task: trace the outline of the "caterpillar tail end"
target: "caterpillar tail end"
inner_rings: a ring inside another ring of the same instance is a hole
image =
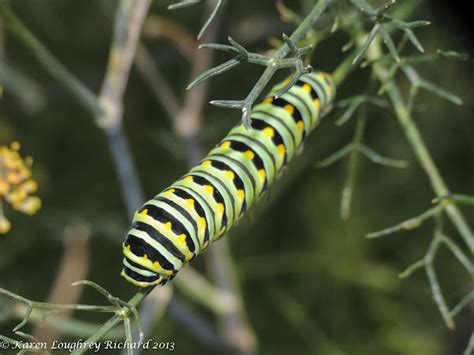
[[[166,284],[169,279],[163,277],[159,274],[144,269],[130,260],[125,257],[123,260],[123,268],[121,272],[121,276],[126,280],[131,283],[141,288],[154,287],[152,286],[162,285]]]

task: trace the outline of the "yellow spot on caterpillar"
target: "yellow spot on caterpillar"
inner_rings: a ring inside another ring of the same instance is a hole
[[[193,177],[191,176],[187,176],[182,180],[185,182],[193,182]]]
[[[193,200],[195,199],[186,199],[186,203],[191,206],[194,206],[195,201]]]
[[[203,217],[202,216],[199,220],[199,224],[201,228],[201,229],[205,229],[207,225],[206,219]]]
[[[212,166],[212,164],[210,160],[207,160],[203,162],[202,161],[201,165],[206,167],[211,166]]]
[[[216,207],[217,211],[219,214],[223,214],[225,209],[223,204],[222,203],[218,203]]]
[[[277,148],[280,153],[280,154],[285,155],[286,151],[286,149],[284,145],[283,144],[279,144]]]
[[[177,190],[173,189],[169,189],[164,192],[169,193],[171,193],[172,194]]]
[[[304,122],[301,120],[297,122],[297,126],[300,131],[303,132],[304,132]]]
[[[226,170],[224,173],[227,178],[233,180],[235,178],[235,174],[231,171],[230,170]]]
[[[148,258],[147,254],[144,254],[143,257],[143,259],[148,260]]]
[[[204,187],[205,191],[206,191],[211,194],[214,192],[214,187],[210,185],[205,185]]]
[[[170,222],[166,222],[165,225],[164,225],[167,230],[171,230],[172,228],[172,223]]]
[[[238,192],[238,196],[241,202],[243,202],[245,199],[245,194],[244,190],[240,189],[236,192]]]
[[[266,177],[266,173],[264,169],[260,169],[259,171],[258,169],[258,174],[263,182],[265,181]]]
[[[273,137],[275,133],[273,128],[269,127],[268,127],[266,128],[262,131],[266,136],[267,136],[271,138]]]
[[[161,264],[157,261],[153,262],[153,265],[157,267],[158,268],[162,268]]]
[[[273,101],[273,97],[268,97],[264,99],[263,103],[272,103]]]
[[[319,109],[321,105],[320,100],[319,98],[318,98],[314,100],[314,105]]]
[[[304,84],[302,88],[305,92],[310,93],[312,89],[310,85],[308,84]]]
[[[290,82],[290,79],[285,79],[287,80],[284,80],[282,84],[286,85],[287,84]]]
[[[177,244],[178,248],[187,248],[186,240],[186,236],[185,234],[181,234],[175,238],[175,244]],[[194,254],[191,252],[186,252],[188,253],[183,253],[185,257],[185,262],[187,262],[193,259],[194,258]]]
[[[231,143],[230,141],[226,141],[224,142],[219,146],[222,148],[229,148],[231,147]]]
[[[290,104],[288,104],[284,106],[284,110],[290,114],[290,115],[294,113],[294,106]]]
[[[244,155],[250,160],[252,160],[253,159],[255,155],[251,150],[248,150],[244,152]]]
[[[186,245],[186,236],[185,234],[181,234],[177,236],[176,235],[175,242],[175,243],[179,245],[184,246]]]

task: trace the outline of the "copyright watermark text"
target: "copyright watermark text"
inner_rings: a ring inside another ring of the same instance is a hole
[[[126,341],[122,341],[108,340],[100,342],[95,342],[89,343],[81,339],[72,342],[60,341],[54,341],[50,346],[45,342],[23,342],[25,341],[8,342],[0,339],[0,350],[4,350],[8,349],[13,350],[28,350],[32,351],[49,350],[64,350],[71,353],[77,350],[88,350],[97,353],[100,351],[132,349],[136,350],[140,349],[145,350],[156,350],[171,351],[175,350],[176,342],[162,342],[153,340],[132,342]]]

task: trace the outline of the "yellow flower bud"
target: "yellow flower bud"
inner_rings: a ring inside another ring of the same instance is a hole
[[[5,216],[1,215],[0,216],[0,234],[6,234],[11,228],[11,224],[10,222]]]
[[[38,184],[31,177],[31,166],[34,160],[30,157],[23,159],[19,152],[21,147],[18,142],[14,142],[8,147],[4,146],[0,147],[0,203],[4,200],[10,204],[14,209],[29,215],[36,213],[41,206],[41,201],[37,196],[30,196],[38,190]],[[0,233],[3,234],[8,232],[11,228],[11,222],[4,216],[0,204]]]
[[[12,150],[19,151],[19,150],[21,147],[20,143],[16,141],[15,141],[13,142],[12,142],[10,146]]]
[[[3,196],[7,195],[10,189],[10,185],[5,181],[4,180],[0,180],[0,197]]]
[[[21,181],[21,177],[19,173],[18,175],[18,172],[14,171],[7,173],[7,181],[11,184],[17,184]]]
[[[35,214],[40,208],[41,206],[41,201],[38,197],[34,196],[25,199],[17,209],[26,214],[31,215]]]
[[[29,194],[35,193],[38,189],[38,186],[35,180],[30,179],[20,185],[19,188],[20,189],[23,191],[24,191]],[[1,183],[0,185],[1,187]]]

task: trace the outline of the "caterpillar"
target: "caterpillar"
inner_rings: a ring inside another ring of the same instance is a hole
[[[279,97],[275,96],[289,81],[276,85],[264,101],[253,108],[251,116],[251,129],[246,129],[242,123],[236,125],[220,143],[195,167],[165,190],[147,202],[135,213],[132,226],[123,244],[124,254],[122,276],[128,281],[139,287],[162,285],[173,278],[184,265],[206,250],[210,243],[218,239],[236,223],[242,216],[262,195],[279,175],[292,158],[301,150],[306,137],[318,124],[321,116],[328,111],[335,95],[335,85],[330,75],[322,71],[304,75],[285,93]]]

